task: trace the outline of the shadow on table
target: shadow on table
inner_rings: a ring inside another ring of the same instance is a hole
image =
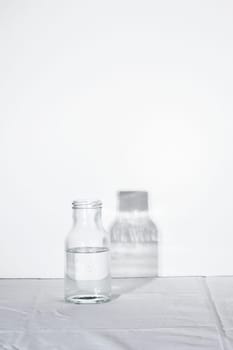
[[[122,295],[127,294],[151,282],[155,278],[113,278],[112,281],[112,300],[119,298]]]

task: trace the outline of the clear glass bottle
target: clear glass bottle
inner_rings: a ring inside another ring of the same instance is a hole
[[[122,191],[118,193],[118,207],[119,211],[116,219],[111,228],[111,265],[112,277],[154,277],[158,275],[158,237],[156,225],[153,222],[149,216],[148,209],[148,193],[144,191]]]
[[[109,242],[108,235],[105,231],[102,224],[101,211],[102,205],[101,201],[80,200],[73,202],[73,226],[66,239],[65,246],[66,261],[65,270],[65,300],[69,302],[78,303],[101,303],[110,300],[111,294],[111,284],[110,263]]]

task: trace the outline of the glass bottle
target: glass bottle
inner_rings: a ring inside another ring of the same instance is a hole
[[[144,191],[122,191],[118,193],[118,209],[119,211],[116,219],[111,228],[111,265],[112,277],[153,277],[158,275],[158,239],[157,228],[149,216],[148,209],[148,193]]]
[[[101,303],[110,300],[111,294],[110,256],[109,249],[109,241],[108,236],[102,225],[101,211],[102,205],[101,201],[80,200],[72,202],[73,208],[73,226],[66,239],[65,246],[66,257],[65,274],[65,300],[69,302],[78,303]]]

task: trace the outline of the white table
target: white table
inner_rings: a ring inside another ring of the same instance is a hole
[[[139,279],[113,280],[114,299],[109,303],[96,305],[75,305],[63,302],[63,280],[20,279],[0,280],[0,350],[61,350],[65,349],[74,350],[158,350],[163,349],[170,350],[207,349],[216,350],[233,349],[233,277],[212,277],[208,278],[196,277],[175,277],[177,278]]]

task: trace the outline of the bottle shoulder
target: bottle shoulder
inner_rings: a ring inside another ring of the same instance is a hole
[[[109,245],[109,234],[103,229],[93,228],[82,228],[72,227],[68,232],[68,233],[65,239],[65,245],[66,249],[69,249],[75,247],[108,247]]]

